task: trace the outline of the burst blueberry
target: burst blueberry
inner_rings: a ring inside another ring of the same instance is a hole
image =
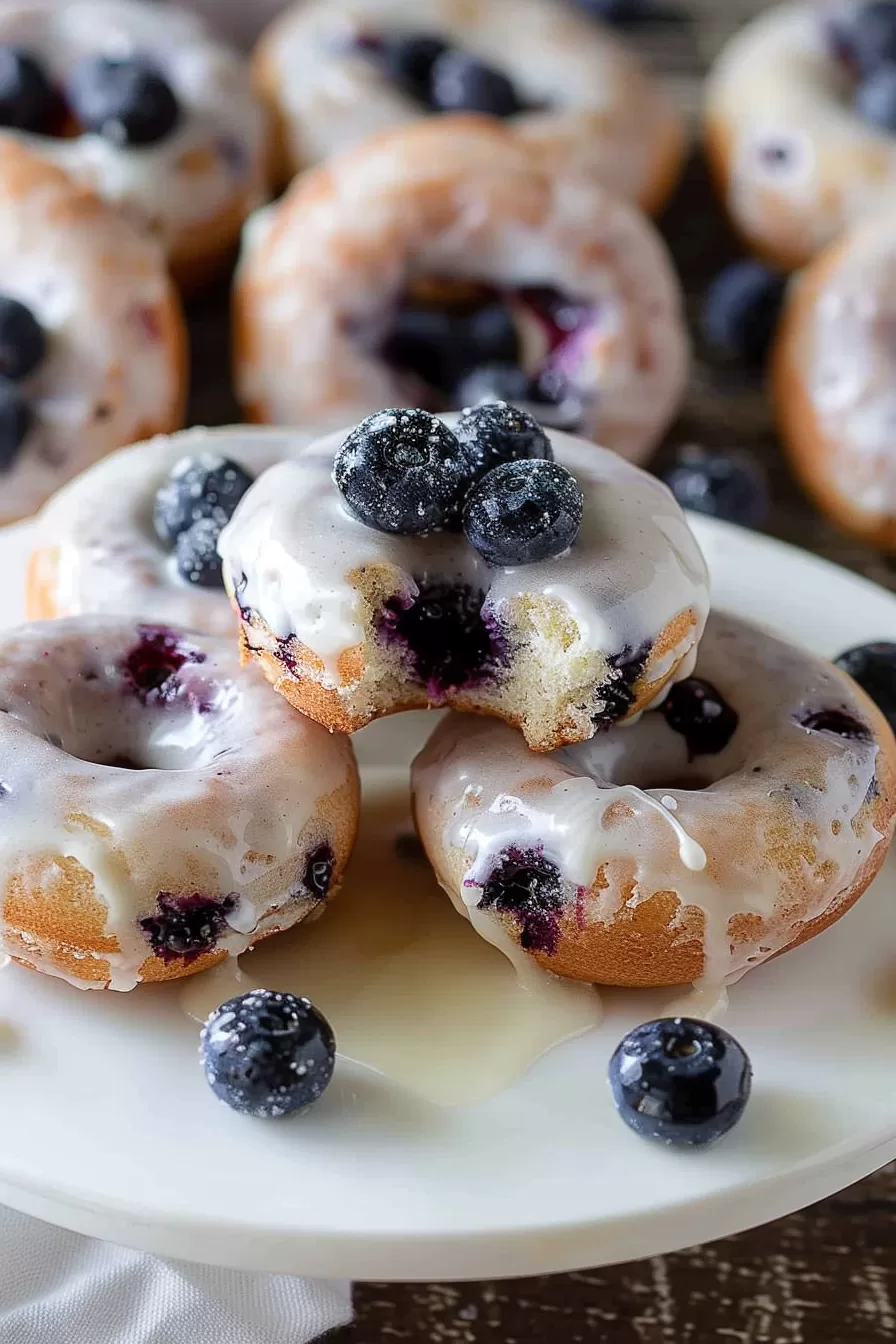
[[[724,453],[706,450],[696,445],[689,445],[679,451],[673,463],[663,472],[663,478],[683,508],[753,528],[763,527],[769,512],[769,493],[765,474],[759,463],[749,454],[741,452]]]
[[[896,732],[896,643],[887,641],[878,641],[851,648],[838,656],[834,662],[854,679],[877,706],[888,721],[892,729]]]
[[[785,296],[786,278],[759,261],[743,260],[724,268],[716,277],[708,289],[702,315],[703,335],[712,352],[721,359],[759,370],[764,364],[775,332]]]
[[[210,1015],[200,1034],[201,1059],[207,1082],[217,1097],[237,1112],[260,1118],[276,1118],[305,1111],[321,1097],[332,1079],[335,1061],[335,1036],[324,1015],[306,998],[265,989],[256,989],[224,1003]]]
[[[522,110],[524,105],[512,81],[501,71],[458,49],[448,48],[433,64],[431,74],[431,100],[435,109],[442,112],[477,112],[503,118],[513,116]]]
[[[333,478],[350,511],[365,525],[386,532],[418,536],[452,525],[457,517],[470,484],[470,466],[455,436],[440,420],[424,411],[411,409],[388,409],[369,416],[349,434],[336,455]]]
[[[232,895],[209,897],[199,894],[178,895],[162,891],[157,898],[157,912],[138,921],[140,928],[155,956],[166,963],[179,962],[188,965],[207,952],[213,950],[227,927],[227,918],[236,908],[237,898]]]
[[[157,143],[172,133],[180,119],[179,105],[172,89],[160,72],[150,63],[138,57],[124,59],[99,56],[87,58],[74,68],[68,84],[68,96],[73,111],[85,130],[98,134],[118,145],[136,147]]]
[[[520,945],[527,950],[553,954],[559,940],[560,922],[564,901],[562,877],[559,867],[537,850],[510,849],[502,854],[484,886],[478,905],[479,909],[492,909],[511,915],[518,925]]]
[[[483,475],[501,463],[526,459],[553,460],[553,451],[547,435],[534,417],[518,407],[500,401],[483,404],[464,411],[455,427],[455,434],[473,464],[476,476]]]
[[[208,588],[223,588],[222,566],[217,547],[221,529],[216,519],[207,518],[198,520],[178,535],[175,546],[177,568],[181,577],[192,585]]]
[[[463,513],[463,526],[468,540],[489,564],[496,566],[524,565],[556,557],[572,547],[580,528],[584,507],[583,495],[574,477],[559,463],[541,459],[504,462],[485,474],[470,491]]]
[[[167,479],[156,494],[152,521],[162,543],[173,547],[179,536],[199,520],[212,519],[220,530],[229,521],[240,500],[252,483],[252,477],[237,463],[217,453],[204,452],[194,456],[186,456],[176,463]]]
[[[0,126],[36,133],[47,133],[51,130],[58,111],[58,102],[50,82],[41,65],[33,56],[19,48],[3,43],[0,47]]]
[[[660,709],[670,728],[685,738],[689,757],[717,754],[724,750],[737,730],[739,717],[712,683],[697,677],[691,677],[673,684]]]
[[[424,685],[433,704],[441,703],[448,692],[480,685],[498,676],[507,663],[507,649],[496,623],[486,623],[482,613],[484,593],[468,585],[431,582],[422,584],[410,605],[405,599],[390,598],[384,606],[378,631],[381,641],[387,645],[396,642],[404,647],[406,663],[418,682]]]
[[[6,376],[0,375],[0,472],[9,469],[15,461],[32,425],[33,418],[29,405],[17,384]]]
[[[623,1120],[640,1135],[670,1145],[699,1146],[717,1141],[733,1127],[742,1116],[751,1092],[752,1069],[746,1053],[733,1036],[713,1024],[681,1017],[654,1020],[640,1026],[626,1036],[612,1056],[609,1068],[609,1080],[615,1104]]]
[[[0,374],[14,380],[23,379],[35,370],[42,361],[46,353],[46,339],[42,328],[29,308],[11,296],[0,294]]]

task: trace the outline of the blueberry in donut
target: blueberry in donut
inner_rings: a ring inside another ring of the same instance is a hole
[[[26,51],[6,43],[0,43],[0,126],[41,134],[49,134],[58,116],[58,100],[52,85],[39,61]]]
[[[15,462],[32,426],[33,418],[27,400],[18,384],[5,375],[0,375],[0,472],[9,470]]]
[[[47,344],[45,332],[31,310],[17,299],[5,294],[0,294],[0,374],[10,379],[20,380],[34,372],[46,355]]]
[[[878,641],[848,649],[837,657],[836,664],[851,676],[876,704],[896,733],[896,643],[888,641]]]
[[[85,130],[94,132],[122,146],[141,146],[153,144],[167,137],[179,123],[180,111],[175,94],[161,73],[142,58],[118,59],[99,56],[84,61],[73,71],[68,84],[68,98],[73,112]]]

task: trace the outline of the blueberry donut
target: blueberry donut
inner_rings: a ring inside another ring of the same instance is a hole
[[[546,172],[591,174],[618,194],[653,212],[665,202],[679,175],[686,145],[682,117],[670,95],[647,73],[634,53],[621,39],[560,0],[481,0],[473,5],[459,0],[300,0],[270,26],[254,56],[255,83],[272,110],[279,133],[280,174],[286,180],[299,169],[359,143],[372,132],[393,128],[432,113],[479,112],[505,119],[541,160]]]
[[[736,34],[725,48],[708,80],[705,116],[706,143],[722,198],[735,226],[753,249],[786,269],[799,266],[848,227],[886,201],[896,185],[896,82],[891,63],[896,52],[896,4],[806,3],[800,1],[771,7]]]
[[[235,633],[234,616],[223,585],[216,547],[218,534],[251,481],[274,463],[295,456],[309,441],[300,431],[236,426],[219,429],[193,429],[125,448],[96,464],[48,501],[36,521],[26,581],[26,616],[33,620],[98,613],[124,615],[223,636]]]
[[[357,773],[350,744],[291,711],[251,668],[241,672],[232,643],[117,616],[88,616],[30,625],[3,634],[0,662],[0,749],[5,823],[0,861],[0,945],[15,961],[87,988],[131,989],[140,981],[168,980],[203,970],[320,911],[338,886],[353,843],[359,804]]]
[[[698,982],[716,991],[771,956],[803,942],[837,920],[866,889],[885,860],[896,810],[896,743],[882,715],[850,678],[829,664],[738,618],[713,613],[701,644],[695,676],[675,685],[661,707],[624,730],[612,730],[547,757],[530,754],[521,738],[504,725],[452,715],[439,727],[412,767],[415,817],[426,852],[451,900],[482,935],[524,966],[530,960],[560,975],[601,984],[646,987]]]
[[[708,571],[682,512],[664,485],[608,451],[559,432],[548,436],[529,416],[499,403],[453,418],[456,432],[423,411],[380,411],[353,431],[324,438],[295,460],[273,467],[246,493],[219,541],[225,583],[240,614],[243,654],[259,662],[271,683],[297,708],[335,731],[351,732],[380,716],[406,709],[445,705],[499,717],[519,727],[535,750],[550,750],[637,714],[677,679],[689,675],[708,609]]]
[[[186,337],[180,305],[155,244],[142,236],[95,194],[12,139],[0,136],[0,488],[0,524],[29,515],[56,489],[95,460],[137,437],[176,429],[182,421],[186,389]]]
[[[235,290],[235,377],[248,419],[335,429],[385,406],[460,407],[494,395],[521,404],[537,403],[539,419],[593,438],[634,461],[647,456],[677,410],[687,375],[688,352],[678,281],[662,242],[646,218],[593,182],[547,171],[508,129],[484,117],[443,117],[397,128],[305,175],[248,232]]]
[[[193,289],[221,268],[234,252],[244,218],[265,199],[268,146],[265,114],[253,97],[246,62],[212,38],[199,17],[165,4],[147,4],[139,0],[0,0],[0,125],[21,136],[33,148],[103,196],[159,241],[179,282]]]
[[[793,282],[778,333],[772,365],[776,413],[782,439],[796,473],[807,492],[835,523],[880,548],[896,553],[896,297],[896,214],[892,209],[856,227],[814,259]]]

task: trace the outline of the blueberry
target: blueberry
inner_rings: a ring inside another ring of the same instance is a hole
[[[670,728],[686,738],[689,757],[717,754],[725,749],[737,729],[739,716],[710,682],[697,677],[690,677],[673,685],[660,708]]]
[[[787,279],[758,260],[743,260],[727,266],[713,279],[706,296],[702,316],[704,338],[714,354],[727,361],[741,363],[753,369],[761,369],[765,362],[783,304]]]
[[[855,107],[860,116],[871,125],[888,132],[896,132],[896,66],[882,66],[874,71],[858,86],[855,96]]]
[[[227,927],[227,916],[236,908],[237,898],[232,895],[221,897],[207,897],[197,893],[180,897],[164,891],[157,896],[157,914],[139,920],[140,928],[155,955],[166,963],[180,961],[188,965],[206,952],[212,950]]]
[[[223,1004],[210,1015],[201,1032],[201,1058],[207,1082],[217,1097],[237,1112],[260,1118],[273,1118],[303,1112],[321,1097],[332,1079],[335,1060],[335,1038],[329,1023],[307,998],[265,989],[256,989]]]
[[[466,322],[470,352],[470,364],[512,363],[517,360],[519,353],[519,336],[513,319],[506,305],[498,299],[480,307],[469,314]]]
[[[559,867],[537,850],[510,849],[503,853],[484,886],[478,905],[479,909],[495,909],[511,915],[519,925],[520,944],[524,949],[554,954],[558,943],[564,899],[562,876]]]
[[[892,0],[873,0],[859,8],[851,18],[841,22],[840,29],[845,49],[850,55],[852,62],[864,73],[868,73],[882,66],[896,62],[896,3]]]
[[[609,1065],[609,1080],[615,1103],[623,1120],[640,1135],[671,1145],[704,1145],[722,1138],[742,1116],[751,1092],[752,1069],[745,1051],[729,1033],[711,1023],[685,1018],[666,1018],[645,1023],[628,1034],[614,1052]]]
[[[420,535],[449,526],[455,522],[470,484],[471,468],[454,434],[436,417],[417,409],[388,409],[369,416],[350,433],[336,455],[333,478],[350,511],[364,524],[383,532]]]
[[[213,588],[223,587],[222,563],[217,550],[221,529],[215,519],[207,518],[198,520],[178,535],[175,546],[177,568],[180,575],[186,582],[200,587]]]
[[[4,375],[0,375],[0,471],[8,470],[12,466],[31,427],[32,415],[29,405],[16,383]]]
[[[84,59],[73,71],[68,84],[69,102],[84,130],[96,133],[120,146],[145,146],[162,140],[174,130],[180,118],[178,102],[169,84],[151,64],[139,58],[121,59],[98,56]]]
[[[448,48],[448,43],[438,36],[424,33],[408,35],[394,35],[383,38],[378,45],[377,54],[387,75],[407,93],[422,104],[429,106],[432,70],[436,61]]]
[[[394,367],[413,372],[429,386],[447,394],[456,386],[475,357],[470,351],[467,321],[463,315],[437,308],[410,303],[402,306],[397,312],[381,351],[383,359]]]
[[[676,460],[662,475],[681,507],[750,527],[761,527],[767,519],[769,508],[768,486],[763,468],[749,454],[713,452],[691,444],[678,453]]]
[[[527,412],[505,402],[499,401],[484,404],[464,411],[455,429],[456,436],[474,465],[477,475],[482,475],[502,463],[524,459],[553,459],[553,451],[549,440],[540,424]]]
[[[888,721],[892,729],[896,732],[896,642],[878,641],[854,647],[840,654],[835,660],[836,665],[849,674],[877,706]]]
[[[455,392],[454,403],[457,408],[474,407],[484,402],[501,401],[519,403],[529,399],[529,379],[525,371],[516,363],[488,363],[476,368],[460,383]]]
[[[431,73],[431,100],[435,109],[442,112],[477,112],[499,117],[510,117],[521,111],[524,106],[511,80],[502,72],[462,51],[450,47],[439,56],[433,65]]]
[[[230,519],[237,505],[252,483],[252,477],[237,463],[216,453],[204,452],[197,455],[184,457],[176,463],[168,478],[156,494],[153,517],[156,532],[162,542],[172,547],[180,534],[200,519],[213,519],[221,530]]]
[[[424,686],[432,703],[441,703],[449,692],[480,685],[498,676],[508,661],[506,645],[499,627],[482,616],[483,591],[466,585],[423,581],[411,605],[402,599],[390,598],[384,605],[378,632],[381,642],[387,645],[397,642],[404,647],[404,660],[418,682]]]
[[[303,875],[303,886],[307,894],[316,900],[323,900],[329,892],[335,863],[335,855],[329,843],[323,843],[315,848],[307,857]]]
[[[42,68],[35,58],[23,50],[5,44],[0,46],[0,126],[38,133],[46,133],[51,130],[58,111],[58,102],[52,86]]]
[[[0,295],[0,374],[14,380],[22,379],[34,371],[44,358],[46,351],[46,339],[42,328],[29,308],[10,296]]]
[[[537,562],[558,556],[571,547],[578,533],[584,509],[583,495],[574,477],[558,463],[540,458],[502,463],[482,477],[470,492],[463,513],[463,524],[468,540],[490,565],[513,566]]]

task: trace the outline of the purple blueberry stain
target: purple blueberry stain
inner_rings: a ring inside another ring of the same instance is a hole
[[[178,896],[163,890],[157,897],[157,913],[139,920],[139,925],[154,954],[167,964],[178,961],[188,965],[215,947],[226,928],[228,916],[237,908],[238,896],[234,893],[225,896],[211,897],[196,893]]]
[[[185,665],[204,663],[206,656],[200,649],[183,641],[177,632],[162,626],[140,625],[138,629],[138,641],[126,654],[120,667],[129,690],[144,704],[167,704],[175,698],[181,686],[177,674]],[[196,706],[200,711],[207,710],[210,706],[204,703]]]
[[[483,609],[484,593],[467,585],[423,581],[415,598],[396,596],[386,601],[380,616],[377,634],[382,644],[402,646],[408,667],[417,681],[424,686],[432,703],[439,704],[451,693],[480,685],[498,677],[509,661],[506,642],[495,619]]]
[[[559,943],[561,918],[565,904],[562,877],[559,867],[545,856],[540,849],[521,849],[511,846],[501,854],[482,890],[478,909],[491,909],[511,915],[518,925],[520,945],[523,949],[553,955]]]
[[[602,708],[592,716],[592,722],[597,730],[606,730],[625,717],[635,700],[635,685],[642,674],[648,657],[649,645],[644,645],[636,651],[629,645],[608,660],[610,670],[607,679],[597,688],[596,696],[602,703]]]
[[[330,889],[335,861],[335,855],[329,843],[323,843],[317,847],[308,855],[303,874],[302,885],[306,894],[316,901],[321,901],[325,899]]]

